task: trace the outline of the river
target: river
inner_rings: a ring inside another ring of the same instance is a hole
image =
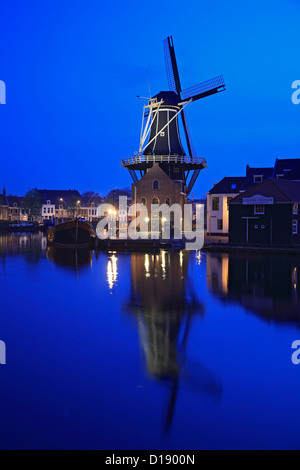
[[[107,450],[144,449],[299,449],[300,406],[298,396],[300,384],[300,365],[293,364],[291,344],[300,338],[300,315],[299,288],[300,258],[281,255],[216,255],[194,252],[148,254],[140,253],[62,252],[48,247],[42,234],[0,235],[0,281],[1,285],[0,336],[6,347],[6,364],[0,365],[0,449],[103,449]]]

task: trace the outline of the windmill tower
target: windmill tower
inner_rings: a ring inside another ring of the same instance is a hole
[[[169,91],[162,91],[149,99],[148,103],[144,106],[139,151],[134,157],[122,160],[122,166],[128,169],[135,185],[140,181],[139,176],[143,179],[147,172],[156,164],[175,182],[180,183],[181,191],[186,197],[190,194],[198,176],[201,170],[207,167],[205,159],[197,157],[192,141],[188,126],[185,108],[190,103],[225,90],[225,83],[222,75],[201,83],[188,89],[182,90],[176,59],[172,37],[168,37],[163,41],[167,75],[169,87]],[[188,155],[185,153],[180,136],[178,119],[180,114],[181,117],[188,151]]]

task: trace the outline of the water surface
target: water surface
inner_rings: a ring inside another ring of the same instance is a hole
[[[1,288],[0,339],[6,342],[8,364],[0,366],[0,448],[5,449],[175,449],[300,448],[298,433],[300,414],[298,391],[300,384],[300,367],[291,363],[291,343],[299,338],[299,289],[297,276],[300,268],[299,259],[294,257],[257,255],[246,256],[212,255],[193,252],[149,254],[77,252],[66,253],[46,247],[45,239],[40,234],[0,235],[0,278]]]

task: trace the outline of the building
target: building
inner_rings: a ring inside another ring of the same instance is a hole
[[[300,159],[276,159],[273,171],[272,178],[277,179],[282,178],[296,181],[300,181]]]
[[[89,192],[81,195],[78,190],[48,190],[44,189],[42,190],[38,190],[41,196],[42,202],[41,215],[42,221],[56,219],[61,222],[68,219],[73,219],[75,216],[91,222],[97,218],[97,207],[102,203],[102,198],[97,193]]]
[[[26,216],[24,220],[24,212],[22,208],[23,198],[21,197],[10,195],[7,196],[5,187],[2,194],[0,194],[0,220],[13,221],[11,222],[26,220]]]
[[[6,198],[8,202],[8,220],[11,221],[18,221],[23,220],[24,212],[22,208],[23,199],[22,197],[14,196],[10,196],[10,195],[6,197]]]
[[[42,203],[41,212],[41,217],[42,221],[49,220],[57,219],[61,221],[65,219],[73,218],[80,215],[81,195],[77,190],[58,190],[38,189],[39,195],[40,193]]]
[[[295,245],[300,245],[299,207],[300,201],[300,182],[280,178],[278,179],[268,179],[260,183],[253,186],[236,197],[229,202],[229,242],[235,244],[280,245],[290,246]]]
[[[207,233],[211,235],[228,236],[229,228],[229,208],[228,204],[230,200],[238,195],[242,192],[254,185],[260,183],[265,180],[273,177],[274,168],[270,167],[253,168],[247,165],[246,170],[246,176],[242,177],[224,177],[220,182],[215,184],[213,188],[207,193]]]
[[[174,204],[179,204],[182,208],[187,202],[187,196],[183,189],[181,181],[175,181],[169,177],[165,171],[160,167],[158,163],[154,163],[152,167],[148,170],[141,180],[136,183],[132,184],[132,204],[143,204],[147,208],[149,221],[149,231],[150,229],[150,218],[153,217],[153,212],[151,215],[151,205],[159,205],[166,204],[171,207]],[[161,230],[162,219],[158,219],[158,230]]]
[[[229,225],[228,219],[229,201],[246,189],[246,177],[224,177],[220,182],[215,184],[213,188],[207,193],[207,233],[210,235],[228,235]]]
[[[0,194],[0,220],[8,220],[8,202],[6,194],[6,190],[7,189],[3,188],[3,192],[4,193]]]

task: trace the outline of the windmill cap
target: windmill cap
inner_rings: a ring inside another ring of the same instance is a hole
[[[172,91],[161,91],[161,92],[154,96],[153,98],[156,98],[158,102],[159,101],[163,100],[164,101],[164,105],[178,106],[178,103],[181,101],[180,96],[176,93]]]

